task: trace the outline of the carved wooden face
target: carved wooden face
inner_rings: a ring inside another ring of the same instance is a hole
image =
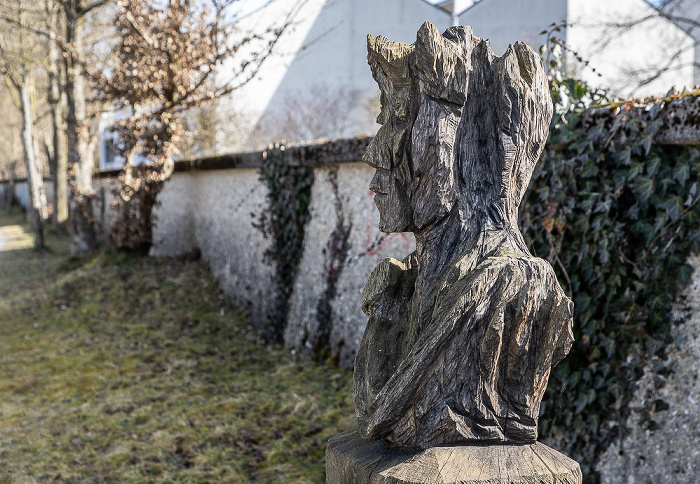
[[[426,45],[434,38],[443,39],[431,24],[425,24],[419,32],[417,42],[411,45],[390,41],[383,37],[368,36],[368,60],[381,91],[381,112],[377,120],[382,126],[362,159],[377,170],[369,188],[376,193],[375,201],[380,214],[380,231],[409,231],[418,232],[430,226],[450,212],[455,204],[453,165],[453,146],[464,96],[454,92],[454,86],[449,82],[453,75],[435,80],[423,74],[423,63],[447,62],[446,67],[454,69],[453,64],[460,62],[453,48],[447,60],[435,57],[433,48]],[[463,64],[459,63],[460,72],[464,71]]]
[[[368,58],[375,78],[381,90],[381,111],[376,121],[382,125],[362,159],[377,171],[370,184],[370,188],[375,194],[375,203],[380,214],[379,229],[385,232],[401,232],[414,230],[413,209],[411,202],[413,180],[407,147],[414,116],[412,106],[413,82],[408,71],[409,57],[413,47],[406,44],[390,42],[386,38],[369,36],[368,42],[373,44]]]
[[[386,232],[399,232],[412,231],[414,227],[413,218],[413,209],[410,202],[410,195],[407,189],[411,174],[406,158],[405,147],[409,132],[409,125],[405,117],[391,109],[386,103],[385,96],[382,96],[382,110],[377,120],[382,126],[368,148],[363,158],[365,162],[377,170],[371,182],[369,187],[375,194],[374,200],[380,215],[379,230]]]

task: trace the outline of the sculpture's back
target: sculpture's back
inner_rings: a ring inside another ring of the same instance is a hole
[[[469,443],[500,444],[497,452],[510,452],[511,444],[536,443],[539,408],[551,369],[566,355],[572,343],[572,303],[563,292],[549,263],[530,255],[517,226],[518,208],[545,142],[552,111],[546,76],[537,55],[522,42],[510,47],[502,57],[495,57],[486,41],[473,37],[469,27],[452,27],[442,35],[426,21],[412,45],[391,42],[382,37],[368,37],[369,62],[382,94],[381,128],[368,149],[364,160],[378,170],[371,184],[383,231],[413,231],[417,249],[402,262],[387,258],[373,272],[363,292],[363,309],[370,318],[355,364],[355,396],[360,436],[403,449],[428,449],[459,444],[462,453]],[[578,482],[574,461],[570,478],[556,482]],[[329,463],[337,457],[330,443],[328,453]],[[381,482],[428,482],[423,480],[376,481]]]

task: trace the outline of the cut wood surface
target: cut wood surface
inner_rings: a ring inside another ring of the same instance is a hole
[[[463,484],[555,484],[579,484],[582,478],[579,465],[569,458],[541,443],[517,445],[470,445],[435,447],[426,450],[410,451],[390,447],[381,442],[368,442],[361,438],[357,430],[353,429],[330,439],[326,453],[327,483],[388,484],[429,483],[436,484],[458,483]]]

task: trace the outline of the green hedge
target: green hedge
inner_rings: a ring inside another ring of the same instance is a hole
[[[541,434],[548,437],[555,427],[564,431],[570,444],[567,451],[582,464],[586,482],[597,482],[593,464],[613,439],[623,436],[630,399],[645,365],[652,364],[655,371],[663,373],[664,350],[669,343],[670,307],[679,290],[687,283],[693,270],[687,263],[688,256],[700,250],[700,212],[698,182],[700,178],[700,155],[697,147],[656,145],[653,138],[664,123],[659,115],[666,100],[657,100],[638,108],[631,104],[616,104],[590,111],[586,107],[605,98],[578,81],[567,80],[551,85],[558,114],[551,124],[550,139],[531,182],[531,190],[524,204],[520,223],[534,254],[551,261],[565,290],[575,300],[575,343],[568,357],[554,369],[542,407]],[[668,408],[664,401],[648,402],[648,411]],[[652,429],[660,424],[647,418],[645,424]],[[569,107],[561,106],[564,96]]]

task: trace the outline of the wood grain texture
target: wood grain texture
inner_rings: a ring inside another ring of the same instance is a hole
[[[446,484],[450,483],[471,484],[579,484],[583,481],[580,468],[576,462],[540,443],[517,445],[468,445],[436,447],[425,450],[410,451],[390,447],[380,441],[370,442],[361,438],[356,428],[331,439],[326,450],[326,466],[327,482],[334,484],[397,484],[420,483]]]
[[[545,142],[552,110],[547,80],[538,56],[523,42],[510,46],[502,57],[495,57],[487,42],[473,36],[470,27],[451,27],[442,35],[427,21],[418,31],[416,42],[410,45],[368,36],[368,60],[381,91],[382,110],[378,120],[383,124],[363,159],[378,171],[370,184],[380,216],[381,231],[413,231],[417,249],[403,261],[385,259],[373,272],[363,292],[363,309],[370,317],[355,363],[355,401],[361,437],[411,449],[467,443],[535,443],[539,409],[551,369],[567,354],[572,343],[572,302],[563,292],[549,263],[530,254],[517,226],[518,207]],[[441,449],[440,459],[450,462]]]

